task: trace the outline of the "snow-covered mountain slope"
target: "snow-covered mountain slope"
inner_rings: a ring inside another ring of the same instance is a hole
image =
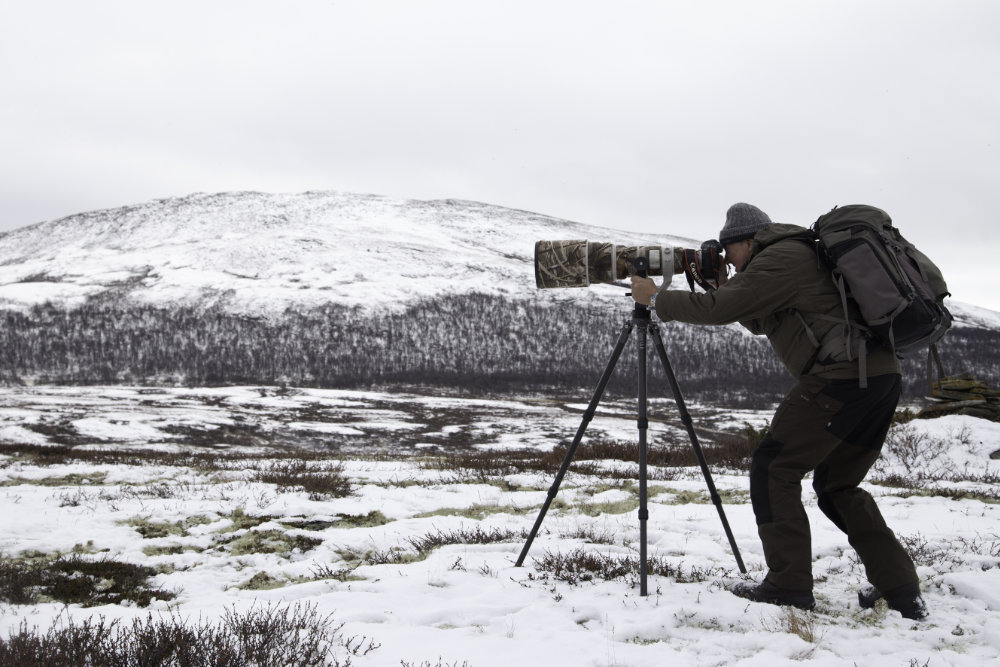
[[[946,304],[954,319],[954,326],[975,328],[996,330],[1000,329],[1000,313],[973,305],[946,299]]]
[[[474,292],[558,302],[586,300],[622,301],[621,288],[600,285],[587,290],[536,290],[532,260],[535,240],[586,239],[621,243],[697,247],[699,240],[668,235],[633,234],[482,203],[454,200],[420,201],[335,192],[276,194],[242,192],[195,195],[79,214],[0,234],[0,307],[17,308],[47,302],[74,306],[103,293],[158,305],[221,306],[234,313],[268,315],[331,303],[383,309],[402,309],[420,299]],[[1000,313],[948,300],[957,325],[1000,329]],[[677,277],[673,286],[683,288],[684,279]]]
[[[0,236],[0,303],[8,307],[52,301],[74,304],[107,290],[126,291],[129,298],[151,303],[220,304],[235,312],[259,314],[280,313],[288,307],[315,306],[330,303],[388,308],[403,307],[422,297],[477,292],[522,297],[536,296],[532,263],[535,239],[583,239],[690,246],[694,241],[669,236],[629,235],[523,211],[467,201],[419,201],[332,192],[312,192],[301,194],[226,193],[203,194],[81,214],[20,229]],[[557,290],[546,299],[579,298],[581,290]]]

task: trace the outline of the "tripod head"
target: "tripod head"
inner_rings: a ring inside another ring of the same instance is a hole
[[[649,261],[647,257],[643,256],[638,256],[633,259],[632,266],[635,275],[645,278],[648,278]],[[633,318],[640,320],[650,320],[651,316],[648,306],[641,304],[637,301],[634,306]],[[632,292],[628,292],[625,296],[632,296]]]

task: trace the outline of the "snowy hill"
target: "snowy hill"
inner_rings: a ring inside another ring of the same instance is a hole
[[[674,237],[626,236],[620,231],[587,226],[533,213],[466,201],[410,201],[373,196],[326,192],[283,195],[252,193],[202,194],[77,215],[0,235],[0,304],[29,305],[52,300],[70,305],[109,290],[127,293],[130,299],[152,304],[220,304],[230,311],[249,314],[280,313],[290,306],[312,307],[327,303],[398,309],[420,298],[474,292],[534,298],[533,249],[535,240],[575,238],[632,243],[643,242],[690,246],[694,241]]]
[[[633,305],[620,286],[543,290],[535,288],[533,253],[535,240],[572,239],[694,247],[699,241],[669,236],[638,235],[475,202],[396,200],[377,196],[325,192],[283,195],[251,193],[202,194],[77,215],[0,234],[0,383],[147,382],[209,384],[287,384],[338,387],[415,382],[470,387],[582,387],[592,385]],[[740,326],[709,328],[667,323],[663,328],[677,371],[702,400],[765,402],[783,394],[789,379],[762,338],[747,335]],[[957,323],[941,348],[948,373],[972,371],[994,385],[1000,383],[1000,313],[949,301]],[[913,396],[925,393],[925,362],[914,356],[904,374]],[[627,354],[611,386],[633,391],[633,356]],[[686,281],[678,275],[672,287],[686,290]]]
[[[422,297],[484,293],[555,300],[620,296],[619,290],[597,288],[584,297],[584,290],[536,291],[533,273],[533,244],[541,239],[589,239],[631,244],[650,243],[697,248],[700,240],[666,235],[632,234],[478,202],[451,200],[423,201],[334,192],[283,194],[241,192],[193,195],[80,214],[0,234],[0,305],[15,307],[51,301],[71,306],[108,291],[148,304],[221,305],[231,312],[254,314],[282,313],[289,306],[312,307],[324,304],[400,309]],[[949,300],[957,325],[1000,329],[1000,313]]]

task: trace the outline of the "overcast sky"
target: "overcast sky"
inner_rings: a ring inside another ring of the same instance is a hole
[[[808,224],[835,204],[872,203],[889,211],[902,232],[941,265],[956,299],[1000,310],[1000,233],[1000,3],[995,0],[679,1],[483,0],[202,1],[10,0],[0,14],[0,231],[85,211],[198,192],[339,190],[409,198],[466,198],[619,229],[715,238],[730,203],[744,200],[760,206],[776,221]]]

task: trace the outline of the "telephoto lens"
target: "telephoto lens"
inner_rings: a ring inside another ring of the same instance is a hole
[[[683,249],[655,245],[629,246],[583,240],[556,240],[552,241],[537,241],[535,245],[535,274],[537,287],[542,289],[557,288],[587,287],[595,283],[614,284],[625,280],[634,273],[634,261],[640,257],[645,259],[648,266],[647,271],[650,276],[672,276],[683,269],[682,258]]]

